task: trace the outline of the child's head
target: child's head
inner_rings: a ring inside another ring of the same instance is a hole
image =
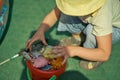
[[[101,7],[102,7],[106,0],[56,0],[57,7],[65,14],[75,16],[84,16],[92,13],[99,9]]]

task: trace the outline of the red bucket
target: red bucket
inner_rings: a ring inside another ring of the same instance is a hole
[[[27,66],[30,72],[30,77],[31,75],[32,80],[49,80],[54,74],[58,79],[59,77],[62,73],[64,73],[66,66],[66,64],[62,65],[64,66],[57,70],[46,70],[48,71],[38,69],[32,66],[31,62],[29,61],[25,62],[27,63]]]

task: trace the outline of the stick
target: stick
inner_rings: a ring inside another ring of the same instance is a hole
[[[0,66],[6,63],[7,62],[8,62],[13,59],[18,57],[20,55],[18,54],[17,54],[12,57],[7,59],[0,63]]]

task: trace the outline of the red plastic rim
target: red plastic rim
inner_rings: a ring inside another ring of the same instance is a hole
[[[64,66],[57,70],[51,70],[47,71],[38,69],[32,66],[31,62],[29,61],[25,62],[27,63],[27,66],[30,72],[30,74],[33,80],[46,79],[46,80],[50,78],[54,75],[58,78],[62,73],[64,73],[66,66],[66,64],[62,65]],[[46,75],[47,75],[47,76],[46,77]]]

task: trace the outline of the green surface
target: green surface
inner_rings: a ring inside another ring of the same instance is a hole
[[[37,29],[39,25],[44,17],[55,5],[55,4],[54,0],[14,0],[10,0],[13,4],[11,16],[11,20],[9,20],[10,23],[8,32],[7,33],[1,45],[0,46],[0,62],[10,57],[11,57],[17,53],[22,49],[26,47],[25,46],[26,42],[29,38]],[[98,68],[94,70],[85,70],[80,68],[79,65],[79,60],[75,58],[70,58],[68,61],[66,72],[62,75],[61,74],[60,80],[120,80],[120,75],[119,77],[120,72],[119,67],[120,69],[120,63],[119,65],[120,59],[120,50],[119,52],[120,45],[120,41],[118,44],[114,45],[113,49],[112,54],[109,61],[103,64]],[[25,63],[22,57],[19,57],[1,66],[0,67],[0,80],[27,80],[26,67]],[[47,35],[50,39],[49,44],[53,44],[53,42],[57,43],[58,41],[64,37],[67,37],[64,34],[56,32],[56,28],[52,29],[51,30]],[[57,26],[57,25],[58,24],[54,25]]]
[[[28,80],[32,80],[31,75],[30,77],[30,73],[27,67],[27,78]]]

